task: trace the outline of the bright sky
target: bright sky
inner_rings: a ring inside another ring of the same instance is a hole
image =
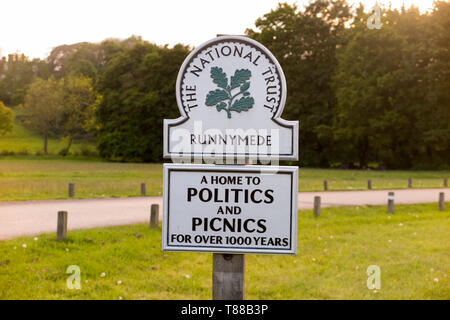
[[[246,28],[253,28],[257,18],[277,7],[278,0],[83,0],[3,0],[0,4],[0,56],[18,51],[32,58],[45,58],[55,46],[85,41],[98,42],[111,37],[124,39],[134,34],[140,36],[145,40],[159,44],[173,45],[179,43],[196,46],[220,34],[243,34]],[[400,8],[404,1],[407,8],[413,3],[422,11],[432,8],[432,0],[391,0],[393,8]],[[363,2],[367,10],[373,7],[375,0],[346,0],[351,4]],[[295,3],[300,7],[309,0],[282,0],[282,2]],[[390,1],[378,0],[380,5],[387,5]]]

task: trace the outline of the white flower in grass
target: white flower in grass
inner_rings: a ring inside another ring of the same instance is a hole
[[[15,250],[18,248],[15,246],[12,248]]]
[[[317,260],[313,257],[312,260],[314,262]]]
[[[67,248],[64,249],[66,250],[64,251],[69,252],[69,249]]]
[[[123,299],[122,296],[119,296],[118,299],[121,300]]]
[[[432,268],[430,268],[430,272],[434,272],[434,269]]]
[[[37,241],[38,239],[38,237],[34,237],[34,241]]]
[[[191,276],[188,274],[187,275],[186,273],[185,278],[190,279]]]
[[[24,248],[27,248],[27,245],[26,244],[22,244],[23,249]]]
[[[318,240],[322,240],[322,239],[319,235]]]
[[[391,243],[393,241],[389,239],[388,242]]]
[[[122,281],[120,279],[118,282],[117,280],[117,285],[121,285],[122,283]]]
[[[438,278],[434,278],[434,280],[433,281],[437,283],[439,281]]]
[[[403,226],[403,223],[399,223],[399,226]]]
[[[100,278],[101,276],[102,278],[106,276],[105,272],[103,272],[100,274]]]

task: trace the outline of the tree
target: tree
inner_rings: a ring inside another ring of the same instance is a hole
[[[101,96],[94,91],[92,84],[92,79],[85,77],[72,75],[68,75],[62,79],[63,92],[64,96],[63,101],[64,109],[62,113],[61,121],[64,135],[68,138],[68,145],[63,151],[64,156],[68,153],[74,138],[85,136],[92,130],[94,119],[95,110],[101,100]]]
[[[28,125],[42,135],[43,139],[43,146],[44,154],[48,154],[48,149],[47,147],[49,134],[52,129],[57,127],[60,125],[61,117],[63,110],[64,94],[61,82],[51,77],[47,80],[43,80],[37,77],[35,80],[30,86],[28,90],[23,108],[28,115],[26,121]]]
[[[4,106],[3,102],[0,101],[0,136],[2,136],[12,132],[13,128],[13,115],[12,110]]]
[[[280,63],[286,76],[288,91],[287,99],[283,117],[292,120],[299,119],[300,131],[299,140],[301,165],[328,166],[330,159],[334,153],[333,146],[333,137],[331,128],[333,116],[333,109],[336,103],[334,91],[331,86],[331,80],[336,71],[337,63],[335,52],[337,47],[342,46],[344,38],[345,24],[351,16],[348,5],[343,1],[331,1],[318,0],[311,2],[302,12],[295,5],[279,4],[277,8],[256,21],[255,25],[259,30],[246,30],[248,35],[268,47]]]
[[[179,68],[189,51],[187,47],[178,44],[172,48],[162,47],[140,40],[134,39],[130,46],[114,55],[104,68],[98,84],[98,89],[103,98],[96,111],[98,129],[96,137],[99,154],[105,158],[118,161],[161,161],[162,157],[163,119],[168,118],[175,118],[179,116],[175,95],[175,83]]]

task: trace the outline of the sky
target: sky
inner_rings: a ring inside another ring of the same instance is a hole
[[[277,7],[279,0],[38,0],[3,0],[0,4],[0,57],[17,51],[33,58],[46,58],[53,47],[85,41],[92,42],[99,42],[107,38],[116,38],[125,39],[132,35],[142,36],[143,39],[157,44],[173,46],[177,43],[196,46],[220,34],[244,34],[245,28],[254,28],[255,20]],[[377,0],[380,5],[388,5],[390,1],[393,8],[400,8],[404,1],[406,7],[413,3],[423,12],[432,7],[432,0],[393,0],[389,1]],[[363,3],[368,10],[374,6],[376,0],[346,0],[351,4]],[[301,8],[309,0],[281,0],[290,4],[295,3]]]

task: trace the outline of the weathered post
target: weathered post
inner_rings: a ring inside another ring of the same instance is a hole
[[[69,197],[74,197],[74,183],[69,183],[68,188],[68,193]]]
[[[439,195],[439,210],[442,211],[445,209],[445,202],[444,197],[445,199],[444,192],[440,192]]]
[[[321,197],[319,196],[315,196],[314,199],[314,217],[316,217],[316,218],[320,216]]]
[[[67,235],[67,227],[68,215],[67,211],[58,211],[57,228],[57,238],[58,240],[62,240],[66,239]]]
[[[410,178],[408,178],[408,188],[412,188],[412,179]]]
[[[394,211],[394,192],[389,192],[388,195],[388,204],[387,213],[393,213]]]
[[[371,190],[372,188],[372,182],[369,178],[367,185],[368,185],[368,189]]]
[[[327,180],[324,180],[324,190],[327,191],[328,189],[328,184]]]
[[[150,223],[150,227],[153,228],[157,228],[159,223],[159,205],[157,204],[152,204],[151,206]]]
[[[444,178],[444,187],[448,187],[448,182],[447,178]]]
[[[146,185],[145,183],[141,183],[141,195],[144,196],[146,195]]]
[[[245,266],[245,256],[242,254],[227,254],[213,253],[213,292],[212,296],[213,300],[244,300]]]

